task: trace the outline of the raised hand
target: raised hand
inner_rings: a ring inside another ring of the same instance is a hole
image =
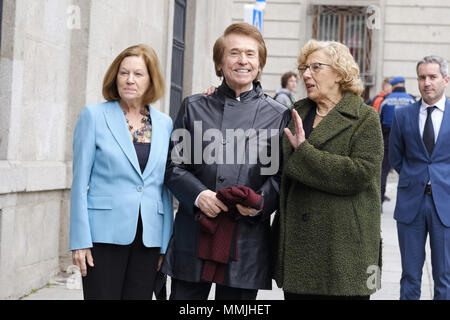
[[[305,132],[303,128],[302,120],[295,109],[293,109],[292,112],[292,120],[294,121],[295,129],[295,134],[293,135],[289,128],[285,128],[284,131],[293,148],[295,149],[302,143],[306,140],[305,137]]]

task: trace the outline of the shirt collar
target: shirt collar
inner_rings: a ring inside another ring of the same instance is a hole
[[[253,82],[252,85],[250,89],[251,90],[245,91],[248,92],[253,90]],[[237,99],[236,100],[240,101],[240,96],[239,96],[235,98]],[[245,92],[241,93],[242,94]]]
[[[445,94],[444,94],[439,101],[435,104],[433,105],[435,106],[440,110],[443,112],[444,112],[445,108],[446,97]],[[421,110],[426,110],[426,108],[430,106],[422,99]]]

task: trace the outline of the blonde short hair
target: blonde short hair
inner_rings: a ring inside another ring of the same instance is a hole
[[[343,79],[339,83],[343,92],[348,91],[360,96],[364,90],[364,86],[359,74],[359,67],[352,56],[348,47],[341,43],[333,41],[318,41],[311,38],[300,51],[298,59],[298,67],[305,65],[308,56],[315,51],[322,50],[329,56],[329,63],[342,78]]]
[[[154,102],[161,98],[164,94],[164,80],[161,72],[159,60],[155,51],[150,47],[143,44],[139,44],[128,48],[123,51],[117,56],[108,69],[104,77],[103,84],[103,91],[102,89],[103,97],[108,101],[118,101],[120,98],[116,84],[117,76],[120,65],[125,58],[131,56],[143,57],[149,74],[150,80],[149,88],[143,97],[143,103],[146,105]]]

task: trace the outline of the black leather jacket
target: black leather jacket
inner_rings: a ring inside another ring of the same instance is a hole
[[[195,95],[186,98],[183,102],[174,124],[174,130],[168,160],[165,182],[179,202],[179,208],[175,218],[173,236],[170,242],[162,268],[163,272],[176,279],[194,282],[199,282],[203,263],[197,256],[198,248],[197,240],[198,224],[194,219],[194,202],[201,191],[208,189],[214,191],[231,186],[245,185],[264,195],[264,209],[254,217],[247,216],[241,218],[238,242],[238,259],[228,264],[223,285],[239,288],[258,289],[271,289],[270,254],[270,215],[279,207],[279,187],[281,175],[282,154],[277,146],[281,147],[280,138],[290,118],[290,112],[288,108],[264,94],[258,81],[253,84],[253,90],[241,94],[239,102],[235,97],[235,93],[224,82],[211,96]],[[244,148],[240,148],[238,140],[231,133],[239,135],[239,130],[256,133],[259,140],[246,136]],[[191,144],[183,145],[184,149],[180,149],[182,139],[177,139],[176,134],[189,132]],[[263,156],[273,153],[270,163],[260,157],[255,160],[256,153],[262,151]],[[175,156],[186,156],[184,163],[178,163]],[[205,154],[216,157],[214,162],[205,158]],[[234,158],[226,158],[234,153]],[[174,145],[178,152],[173,153]],[[246,156],[243,160],[243,150]]]

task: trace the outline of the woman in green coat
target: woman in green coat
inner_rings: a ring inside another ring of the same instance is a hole
[[[359,77],[359,69],[347,47],[340,43],[310,40],[301,51],[298,60],[298,67],[309,97],[295,103],[290,124],[285,130],[283,141],[283,173],[280,194],[280,210],[274,222],[275,256],[274,277],[279,287],[283,288],[286,299],[369,299],[379,286],[381,273],[380,200],[380,180],[383,144],[379,118],[375,110],[365,104],[360,96],[363,90],[363,84]]]

